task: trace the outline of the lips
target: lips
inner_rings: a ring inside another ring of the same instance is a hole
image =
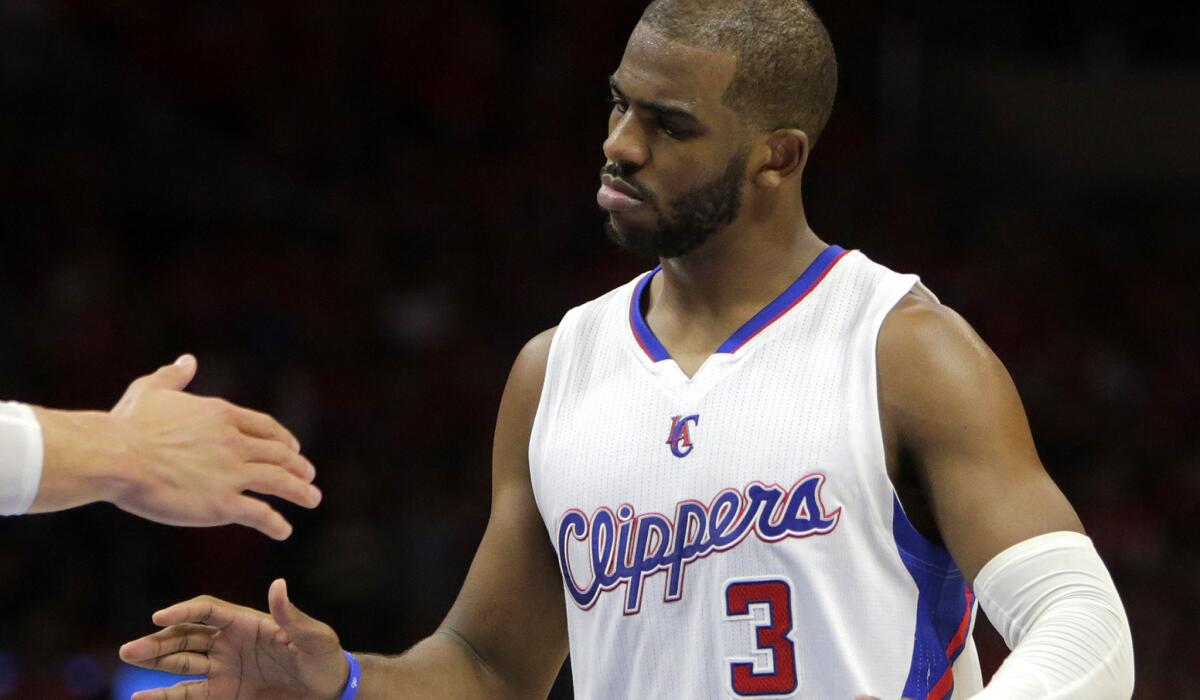
[[[624,182],[606,174],[601,177],[602,183],[597,193],[597,203],[603,209],[610,212],[621,212],[628,211],[642,205],[643,201],[635,188]]]

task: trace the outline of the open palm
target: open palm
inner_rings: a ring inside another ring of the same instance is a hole
[[[274,581],[268,595],[270,614],[203,595],[154,613],[153,621],[164,629],[121,646],[120,655],[126,662],[146,668],[181,674],[206,675],[206,680],[186,681],[169,688],[137,692],[131,700],[322,700],[337,697],[347,677],[348,667],[335,632],[327,625],[304,614],[288,600],[285,581]]]

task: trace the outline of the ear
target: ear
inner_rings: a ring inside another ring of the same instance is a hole
[[[799,129],[778,129],[767,134],[762,144],[766,151],[766,157],[755,179],[756,184],[765,188],[776,189],[794,178],[798,179],[803,173],[810,151],[809,138],[805,132]]]

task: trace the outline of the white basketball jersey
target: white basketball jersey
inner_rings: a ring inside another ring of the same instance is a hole
[[[877,396],[876,341],[884,317],[918,280],[892,272],[861,255],[831,245],[783,294],[743,326],[689,380],[644,322],[641,301],[656,270],[566,314],[553,340],[529,452],[533,490],[563,574],[575,695],[580,700],[754,698],[849,700],[863,692],[885,700],[966,697],[982,688],[971,636],[975,606],[972,592],[946,551],[918,535],[903,513],[885,469]]]

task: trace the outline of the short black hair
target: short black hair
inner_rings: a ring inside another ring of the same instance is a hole
[[[804,0],[653,0],[643,13],[641,22],[672,40],[692,46],[729,51],[737,58],[735,74],[722,101],[759,129],[799,128],[815,143],[831,115],[837,88],[837,60],[829,34],[810,4]]]

